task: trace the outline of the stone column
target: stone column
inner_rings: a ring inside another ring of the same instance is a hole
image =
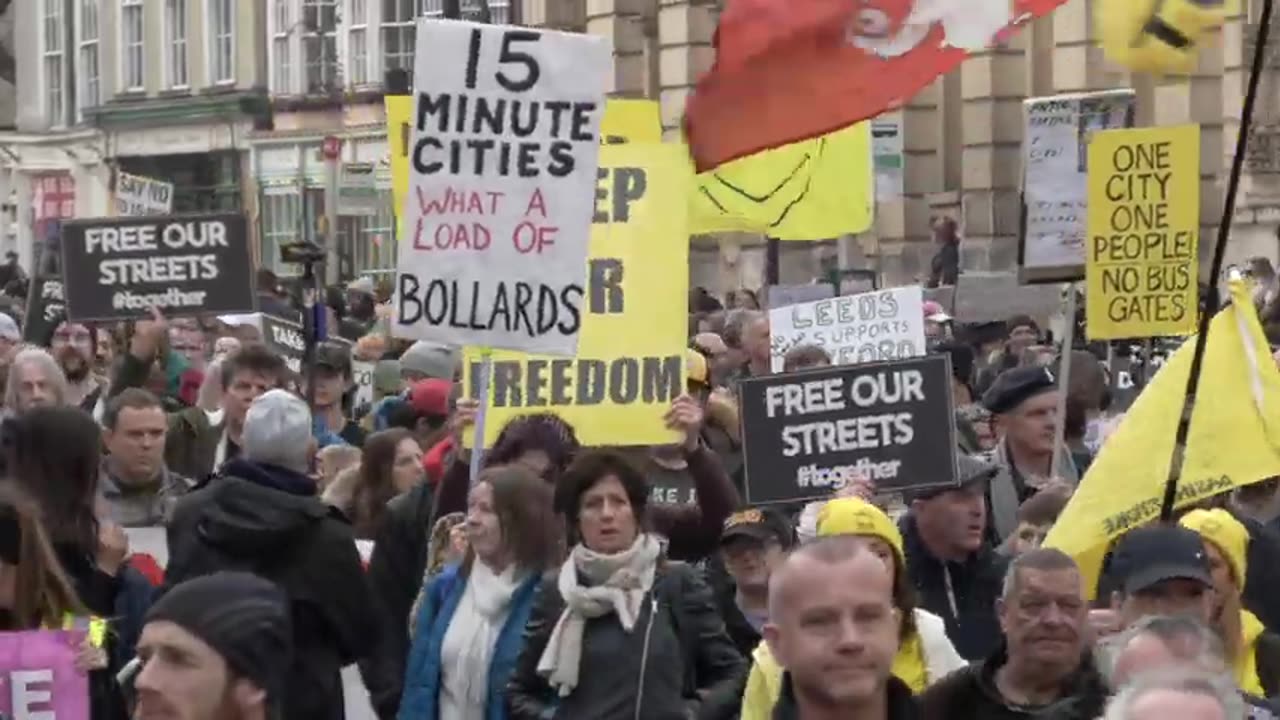
[[[1224,114],[1227,96],[1224,92],[1224,55],[1221,37],[1205,37],[1202,42],[1196,68],[1186,78],[1156,85],[1153,94],[1153,124],[1159,126],[1198,124],[1201,129],[1201,238],[1200,246],[1201,278],[1207,280],[1209,260],[1222,211],[1224,185],[1220,183],[1225,177],[1238,128],[1239,104]],[[1231,122],[1231,142],[1225,144],[1224,122]]]
[[[648,72],[645,52],[646,48],[644,21],[647,9],[655,0],[586,0],[586,10],[585,25],[587,33],[610,38],[613,44],[614,60],[614,73],[607,91],[613,95],[636,97],[644,97],[646,93]]]
[[[663,126],[669,141],[679,138],[679,128],[687,99],[697,79],[713,65],[715,55],[712,40],[717,20],[713,6],[709,3],[684,0],[659,0],[657,11],[657,40],[659,59],[659,98]]]
[[[15,199],[18,210],[16,214],[16,247],[19,257],[19,264],[32,275],[34,267],[34,234],[33,222],[34,214],[31,210],[34,206],[35,197],[32,175],[28,172],[15,167],[13,174],[13,186],[15,190]]]
[[[1259,92],[1253,115],[1245,164],[1226,258],[1227,264],[1240,263],[1250,256],[1263,255],[1276,263],[1280,254],[1276,233],[1276,220],[1280,213],[1280,26],[1274,18],[1267,48],[1267,63],[1259,87]],[[1222,101],[1224,113],[1222,192],[1234,149],[1254,50],[1258,37],[1259,3],[1255,1],[1247,13],[1228,22],[1222,34],[1223,71]],[[1214,239],[1214,235],[1206,235],[1201,242]]]
[[[876,198],[874,232],[864,234],[858,238],[863,254],[874,258],[874,267],[880,270],[882,284],[887,287],[915,282],[919,274],[927,268],[930,257],[927,196],[944,188],[943,160],[945,151],[944,88],[947,79],[941,78],[915,96],[901,109],[881,117],[900,121],[903,135],[903,195],[899,198]]]
[[[1016,264],[1020,209],[1021,144],[1023,131],[1022,106],[1027,86],[1026,33],[1018,33],[1004,46],[973,55],[961,66],[960,79],[963,101],[962,225],[964,236],[962,260],[967,270],[1012,269]]]

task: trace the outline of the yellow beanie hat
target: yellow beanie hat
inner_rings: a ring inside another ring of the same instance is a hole
[[[1179,522],[1182,527],[1192,530],[1215,545],[1225,557],[1230,565],[1238,587],[1243,589],[1247,570],[1247,551],[1249,536],[1247,529],[1227,511],[1222,509],[1198,509],[1187,513]]]
[[[838,498],[826,502],[819,512],[817,524],[817,537],[825,537],[843,535],[858,535],[875,537],[882,540],[892,548],[900,563],[905,564],[905,559],[902,535],[891,519],[879,508],[859,498]]]

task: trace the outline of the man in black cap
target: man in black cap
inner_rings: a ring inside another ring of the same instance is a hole
[[[910,511],[901,523],[908,574],[916,591],[920,607],[944,619],[948,636],[962,657],[973,662],[986,657],[997,647],[1002,635],[993,607],[999,598],[1008,560],[995,552],[989,540],[986,499],[987,485],[998,469],[963,454],[957,457],[961,480],[960,486],[930,489],[913,495]]]
[[[314,408],[319,425],[352,446],[362,447],[366,434],[360,424],[348,418],[346,403],[347,391],[353,387],[353,368],[350,346],[336,341],[326,341],[317,345],[315,367],[312,379],[315,383]]]
[[[249,573],[223,572],[192,579],[175,587],[149,609],[137,648],[141,668],[133,682],[137,695],[135,720],[182,718],[186,720],[271,720],[279,710],[284,681],[292,654],[292,631],[286,596],[272,583]]]
[[[1002,541],[1017,528],[1018,507],[1038,491],[1052,483],[1066,483],[1074,487],[1079,478],[1069,452],[1062,452],[1057,465],[1053,464],[1059,390],[1052,370],[1044,367],[1021,367],[1003,372],[983,397],[983,406],[993,415],[999,440],[988,459],[1002,471],[991,482],[990,495],[992,522],[996,533]]]
[[[1134,529],[1124,535],[1113,551],[1107,571],[1108,579],[1112,584],[1111,606],[1118,613],[1120,628],[1126,628],[1143,617],[1155,615],[1187,615],[1207,625],[1212,624],[1214,603],[1212,578],[1202,539],[1193,531],[1182,527],[1161,525]]]
[[[720,610],[730,637],[744,657],[749,657],[761,640],[761,629],[767,620],[768,586],[772,572],[795,543],[795,534],[787,519],[772,509],[747,508],[733,514],[725,521],[720,541],[720,557],[726,571],[722,582],[713,582]]]

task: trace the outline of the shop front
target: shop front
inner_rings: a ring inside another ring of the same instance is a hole
[[[0,251],[18,251],[21,266],[30,269],[36,259],[38,241],[47,237],[65,219],[108,216],[110,196],[110,168],[106,161],[102,134],[92,129],[50,133],[6,133],[0,136],[0,197],[6,198],[7,222],[0,222]]]
[[[284,276],[296,275],[300,268],[280,263],[280,246],[306,240],[325,245],[324,228],[327,204],[331,199],[326,186],[326,164],[321,150],[326,133],[310,129],[298,129],[255,134],[252,145],[252,168],[258,191],[260,252],[261,264]],[[338,224],[337,229],[339,273],[345,279],[367,274],[377,275],[394,270],[396,249],[388,150],[384,123],[371,123],[360,126],[348,126],[335,134],[342,140],[339,183],[332,200],[337,203]]]

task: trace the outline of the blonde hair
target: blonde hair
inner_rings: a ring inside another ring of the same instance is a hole
[[[352,515],[355,493],[360,481],[360,467],[358,464],[343,469],[336,474],[331,483],[327,485],[321,496],[322,501],[343,511],[348,517]]]
[[[325,447],[318,451],[317,461],[324,463],[327,477],[322,479],[322,483],[326,487],[335,480],[338,474],[347,469],[359,465],[362,460],[362,452],[360,448],[344,444],[333,444]]]

